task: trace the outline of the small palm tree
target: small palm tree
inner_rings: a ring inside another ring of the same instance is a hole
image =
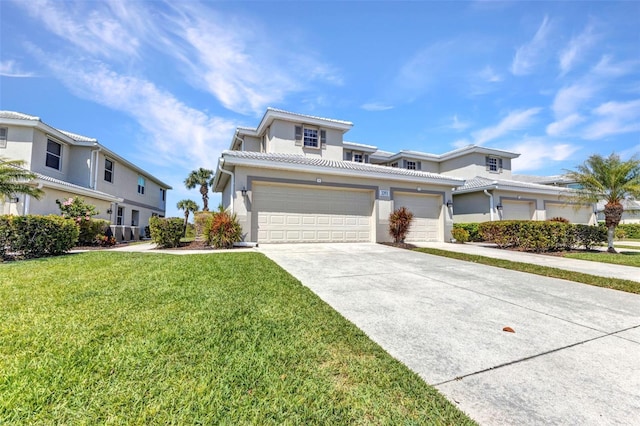
[[[31,180],[35,179],[37,176],[33,173],[23,168],[24,162],[20,160],[7,160],[0,157],[0,197],[11,197],[17,194],[26,194],[38,199],[45,193],[42,190],[28,183]]]
[[[185,218],[184,223],[184,234],[186,237],[186,232],[187,228],[188,220],[190,213],[194,213],[199,210],[199,207],[195,201],[187,199],[183,199],[177,203],[177,208],[180,210],[184,210],[184,214]]]
[[[635,156],[626,161],[622,161],[618,154],[613,153],[607,158],[597,154],[590,156],[582,165],[578,166],[575,171],[568,171],[567,176],[576,182],[581,187],[573,198],[580,202],[596,203],[600,201],[605,201],[604,214],[608,237],[608,252],[616,253],[613,243],[616,227],[619,223],[624,209],[621,201],[629,197],[640,197],[640,161]]]
[[[212,170],[201,168],[197,170],[192,171],[184,182],[187,189],[192,189],[196,187],[196,186],[200,186],[200,192],[202,197],[203,203],[203,211],[208,211],[208,198],[209,185],[211,185],[214,172]]]

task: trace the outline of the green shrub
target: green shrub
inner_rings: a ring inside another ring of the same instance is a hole
[[[483,240],[479,233],[479,223],[454,223],[453,228],[456,229],[463,229],[467,232],[469,237],[468,241],[475,242],[479,242],[483,241]]]
[[[590,249],[595,244],[606,240],[606,229],[601,226],[592,226],[568,223],[561,221],[498,221],[481,223],[478,230],[485,240],[493,242],[502,248],[511,247],[527,251],[542,252],[565,250],[580,246]]]
[[[199,241],[205,240],[209,232],[214,212],[205,211],[200,212],[195,212],[194,217],[195,239]]]
[[[214,213],[211,218],[210,224],[205,229],[206,243],[217,248],[231,248],[235,242],[241,241],[242,237],[242,229],[237,220],[236,214],[231,214],[223,210]]]
[[[457,241],[455,242],[464,243],[469,241],[469,232],[466,230],[462,228],[458,228],[454,227],[451,232],[452,237]]]
[[[567,219],[563,217],[553,217],[547,220],[553,222],[569,223],[571,222]]]
[[[78,246],[87,246],[96,244],[96,240],[99,235],[105,235],[107,227],[109,227],[110,223],[109,221],[101,219],[92,219],[86,220],[87,219],[79,221],[79,231]]]
[[[629,224],[622,224],[618,225],[618,228],[624,231],[625,237],[629,239],[640,239],[640,223],[631,223]]]
[[[159,247],[169,248],[178,246],[183,234],[183,218],[167,218],[151,217],[149,223],[151,238]]]
[[[394,238],[394,243],[404,242],[405,239],[410,227],[411,223],[413,219],[413,213],[403,206],[397,209],[389,215],[389,231],[390,235]]]
[[[5,253],[9,250],[11,245],[12,229],[12,222],[11,220],[13,216],[8,215],[0,216],[0,260],[5,258]]]
[[[45,216],[33,215],[28,215],[24,216],[16,216],[10,219],[11,227],[10,250],[21,256],[28,258],[33,258],[54,255],[58,255],[68,251],[75,246],[78,240],[79,229],[74,220],[54,215]]]
[[[626,238],[626,233],[624,229],[619,226],[615,228],[614,234],[614,238],[618,240],[622,240]]]
[[[585,249],[589,250],[596,245],[607,241],[607,230],[603,223],[597,226],[592,226],[581,224],[575,224],[574,226],[576,237],[576,245],[585,247]]]

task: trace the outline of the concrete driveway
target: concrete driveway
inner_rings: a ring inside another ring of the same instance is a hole
[[[485,425],[564,424],[638,424],[640,417],[640,296],[616,291],[373,244],[297,244],[262,246],[258,249],[297,278],[394,356],[435,387],[475,420]],[[516,333],[502,331],[504,327],[511,327]]]

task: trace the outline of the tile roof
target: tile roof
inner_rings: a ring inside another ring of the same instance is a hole
[[[23,113],[12,111],[5,110],[1,110],[0,113],[0,118],[11,119],[29,120],[32,121],[41,121],[39,117],[25,114]]]
[[[342,124],[349,125],[353,125],[353,123],[348,121],[334,119],[304,114],[292,112],[284,110],[271,107],[267,107],[267,111],[272,111],[274,112],[297,116],[305,118],[320,120],[332,122]]]
[[[44,181],[53,183],[74,189],[84,190],[85,191],[89,191],[98,195],[109,198],[118,198],[108,193],[99,191],[89,188],[58,179],[45,175],[36,172],[32,172],[37,176],[37,178]]]
[[[349,161],[340,161],[317,158],[306,157],[299,154],[262,153],[247,151],[227,151],[221,153],[224,158],[232,157],[244,159],[249,159],[280,163],[303,165],[313,167],[321,167],[356,171],[401,176],[426,178],[427,179],[447,181],[458,181],[462,183],[463,179],[432,173],[415,170],[411,170],[364,163],[360,163]]]
[[[501,179],[491,179],[477,176],[466,180],[464,185],[456,188],[455,192],[470,192],[474,190],[490,189],[496,186],[500,188],[506,188],[525,189],[545,191],[571,191],[569,188],[561,187],[513,180]]]
[[[85,136],[70,132],[58,129],[57,130],[74,140],[80,142],[98,142],[97,139]]]
[[[543,183],[547,184],[554,183],[572,183],[573,181],[569,179],[564,175],[541,176],[529,175],[512,174],[512,179],[516,181],[532,183]]]

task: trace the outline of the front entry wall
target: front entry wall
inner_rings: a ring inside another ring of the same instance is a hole
[[[321,188],[303,185],[284,185],[254,182],[252,190],[252,235],[257,235],[257,241],[263,243],[306,242],[373,242],[373,220],[374,194],[372,190],[357,190],[337,188]]]

